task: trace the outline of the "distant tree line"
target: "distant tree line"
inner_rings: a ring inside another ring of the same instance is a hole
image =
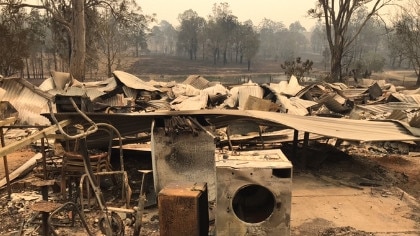
[[[381,71],[385,66],[414,68],[420,85],[419,28],[419,0],[409,0],[410,5],[403,6],[393,19],[392,25],[386,25],[380,17],[379,11],[387,6],[391,6],[395,0],[375,0],[371,1],[357,0],[317,0],[314,8],[308,10],[308,15],[319,19],[318,24],[309,32],[297,21],[287,27],[281,22],[264,19],[256,26],[252,21],[239,22],[227,3],[214,4],[211,15],[205,19],[191,9],[179,14],[179,26],[175,27],[165,20],[151,28],[151,23],[155,22],[154,16],[144,15],[134,0],[111,0],[105,1],[83,0],[40,0],[38,5],[27,4],[20,0],[0,0],[0,73],[6,76],[18,73],[28,78],[38,74],[46,74],[45,68],[70,72],[76,78],[84,80],[85,76],[95,77],[100,68],[106,68],[106,75],[110,76],[113,70],[118,69],[125,56],[137,56],[150,53],[163,55],[184,57],[190,60],[201,60],[208,61],[220,67],[230,63],[243,64],[251,71],[251,61],[262,60],[279,61],[279,68],[282,63],[300,58],[304,58],[314,62],[314,66],[322,67],[330,73],[329,80],[334,81],[341,81],[347,76],[352,76],[356,79],[375,71]]]
[[[152,28],[151,34],[148,39],[149,47],[152,53],[175,55],[187,57],[192,60],[209,60],[216,64],[224,65],[230,63],[247,63],[249,70],[252,59],[270,59],[278,61],[287,60],[292,60],[305,50],[309,48],[309,40],[305,37],[306,29],[298,22],[292,23],[288,29],[282,22],[275,22],[269,19],[265,19],[258,25],[254,25],[252,21],[239,22],[237,17],[233,14],[227,3],[220,3],[213,6],[212,13],[207,20],[199,15],[191,9],[185,11],[178,16],[179,27],[175,29],[168,22],[163,21],[158,25]]]

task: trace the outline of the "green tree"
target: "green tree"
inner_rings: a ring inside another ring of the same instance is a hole
[[[249,72],[251,68],[251,60],[254,58],[258,51],[260,42],[258,33],[254,30],[254,28],[252,24],[252,22],[248,22],[239,26],[244,30],[241,30],[242,34],[242,41],[239,43],[243,46],[241,46],[241,63],[244,56],[247,61],[247,68]]]
[[[303,33],[307,30],[301,25],[299,21],[297,21],[291,24],[290,23],[289,30],[285,32],[284,33],[284,42],[290,50],[291,51],[287,54],[286,59],[292,59],[296,57],[295,55],[298,55],[302,53],[302,51],[306,50],[308,43],[309,45],[308,41]]]
[[[207,34],[207,40],[208,38],[207,44],[210,49],[213,56],[213,63],[216,65],[219,59],[220,52],[221,38],[220,28],[216,21],[212,19],[210,19],[207,24],[206,30]]]
[[[299,79],[303,78],[305,73],[310,73],[308,72],[312,70],[313,63],[311,60],[307,60],[303,62],[302,62],[300,57],[297,57],[295,60],[291,61],[285,61],[284,64],[281,64],[281,68],[285,71],[285,74],[289,77],[293,76],[292,75],[296,76],[297,79]]]
[[[292,23],[291,23],[289,27],[289,30],[292,32],[296,32],[301,33],[306,32],[306,29],[301,25],[299,21],[297,21]]]
[[[90,6],[85,10],[97,13],[86,16],[92,18],[93,27],[88,27],[86,32],[88,37],[92,38],[96,38],[98,42],[92,45],[97,45],[97,51],[101,52],[106,60],[107,76],[112,76],[112,71],[120,66],[120,62],[122,57],[130,48],[134,48],[137,56],[138,54],[139,47],[145,48],[145,43],[146,39],[141,37],[146,36],[147,25],[150,21],[154,21],[153,17],[141,14],[141,8],[137,5],[135,1],[119,0],[115,0],[111,1],[106,1],[98,2],[96,1],[88,2],[87,6]],[[95,51],[93,48],[88,52],[94,55]]]
[[[163,33],[158,25],[154,26],[153,26],[150,33],[148,37],[149,43],[148,47],[152,52],[157,53],[162,53],[164,49],[164,46],[165,38]]]
[[[237,17],[233,15],[227,2],[218,4],[213,4],[213,13],[209,18],[209,38],[212,45],[213,51],[214,63],[216,64],[220,56],[222,52],[223,64],[227,64],[228,60],[228,51],[231,47],[234,39],[234,32],[238,24]]]
[[[200,44],[199,39],[200,39],[200,35],[204,28],[206,24],[205,19],[201,17],[194,11],[190,9],[186,11],[178,16],[178,20],[180,23],[178,38],[178,43],[180,50],[188,53],[190,60],[196,60],[198,48]]]
[[[271,20],[267,19],[263,19],[259,26],[260,44],[259,56],[263,58],[270,59],[274,59],[275,61],[282,60],[293,60],[301,51],[305,50],[308,43],[306,38],[303,33],[307,30],[297,21],[291,24],[288,30],[283,23],[279,22],[275,22]]]
[[[27,78],[31,78],[30,70],[31,71],[30,67],[32,67],[32,73],[34,77],[38,75],[42,76],[44,73],[43,69],[44,67],[43,63],[44,59],[44,55],[46,36],[46,32],[47,22],[44,16],[40,14],[39,10],[33,9],[29,14],[27,21],[29,32],[28,38],[30,43],[30,63],[26,59],[27,63]]]
[[[13,1],[4,3],[0,3],[0,5],[5,5],[11,9],[17,9],[29,7],[35,9],[44,9],[51,15],[53,19],[61,23],[68,33],[70,40],[71,49],[70,60],[70,72],[75,78],[84,80],[86,50],[85,35],[86,28],[85,21],[85,1],[83,0],[60,1],[46,0],[42,0],[39,5],[37,4],[33,4],[21,3],[21,1]],[[68,9],[71,8],[72,10],[71,20],[67,19],[63,14],[63,9]]]
[[[27,16],[23,10],[11,11],[11,8],[0,8],[1,12],[0,17],[0,63],[0,74],[3,74],[5,76],[9,76],[17,72],[20,72],[24,67],[24,59],[29,57],[29,36],[30,30],[24,27]]]
[[[398,67],[398,68],[402,66],[402,64],[407,58],[404,52],[404,46],[400,41],[400,35],[396,34],[394,29],[394,31],[389,33],[388,36],[388,42],[387,40],[388,48],[388,56],[392,67]]]
[[[325,27],[319,22],[318,22],[312,31],[310,41],[313,52],[318,53],[321,55],[322,55],[323,51],[327,46],[328,43],[326,39]]]
[[[166,21],[161,21],[159,25],[160,29],[161,27],[161,32],[163,33],[164,37],[164,47],[163,47],[165,56],[166,55],[173,55],[176,51],[176,44],[178,36],[178,32],[176,30],[173,26],[173,25]]]

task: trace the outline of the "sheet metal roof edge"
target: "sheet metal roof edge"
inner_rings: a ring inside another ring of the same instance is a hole
[[[393,120],[377,121],[379,120],[359,120],[343,119],[309,116],[302,116],[280,113],[274,113],[265,119],[275,122],[280,122],[283,124],[298,130],[341,139],[346,140],[360,141],[364,142],[369,141],[416,141],[420,140],[420,129],[406,125],[402,122]],[[260,113],[260,111],[245,111],[251,113]]]
[[[128,87],[130,87],[136,89],[141,89],[151,91],[160,91],[159,89],[154,87],[150,85],[146,82],[142,80],[136,76],[132,74],[122,71],[115,70],[112,74],[122,83]]]
[[[347,140],[358,141],[420,141],[420,129],[412,127],[399,121],[391,120],[377,121],[379,120],[356,120],[294,115],[282,113],[248,110],[244,111],[236,110],[192,110],[190,111],[161,111],[146,113],[124,113],[114,114],[92,113],[86,113],[95,120],[97,119],[102,120],[108,116],[118,116],[122,118],[117,120],[124,120],[124,122],[134,122],[138,125],[138,119],[144,119],[145,122],[149,121],[155,117],[174,116],[206,116],[210,121],[225,122],[237,119],[254,119],[261,124],[278,126],[286,128],[290,128],[315,134]],[[69,114],[61,113],[60,117],[66,119],[70,116],[80,116],[80,114],[74,113]],[[146,124],[142,124],[145,128],[149,129]],[[122,117],[131,118],[126,120]]]
[[[374,121],[385,122],[392,122],[397,124],[404,128],[413,135],[420,138],[420,128],[413,127],[408,124],[408,123],[398,120],[384,119],[386,120],[376,120]]]
[[[48,100],[52,100],[53,99],[53,95],[52,95],[47,92],[45,92],[40,89],[39,88],[28,81],[22,78],[18,77],[4,77],[6,78],[1,78],[1,81],[6,80],[14,80],[18,83],[22,84],[25,87],[29,89],[40,96]]]

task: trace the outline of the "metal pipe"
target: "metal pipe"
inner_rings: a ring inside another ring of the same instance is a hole
[[[47,166],[46,162],[46,158],[45,143],[44,138],[41,138],[41,148],[42,158],[44,173],[44,180],[47,180],[48,178]]]
[[[85,137],[88,135],[96,132],[98,128],[96,124],[86,115],[77,107],[77,105],[71,97],[69,99],[76,110],[81,116],[91,124],[91,126],[86,129],[86,131],[79,133],[75,135],[70,135],[64,131],[62,127],[60,126],[58,121],[55,116],[53,112],[51,101],[48,101],[48,104],[50,112],[51,117],[56,125],[61,134],[63,134],[66,138],[71,139],[76,139]]]
[[[292,156],[294,159],[295,161],[297,157],[297,153],[298,141],[299,132],[298,130],[294,130],[293,143],[292,152]]]
[[[134,230],[134,236],[140,236],[140,233],[142,225],[142,220],[145,202],[146,200],[146,196],[143,189],[144,187],[145,177],[147,174],[152,172],[152,170],[139,170],[140,173],[142,173],[142,181],[141,185],[140,194],[138,205],[138,208],[136,212],[136,218]]]

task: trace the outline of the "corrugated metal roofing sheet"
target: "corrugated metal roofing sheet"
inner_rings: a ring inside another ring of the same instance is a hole
[[[418,89],[410,90],[404,90],[400,92],[407,95],[412,94],[420,94],[420,88],[416,88]]]
[[[420,104],[407,103],[403,102],[393,102],[384,104],[366,105],[356,105],[357,108],[363,110],[368,111],[374,114],[381,114],[390,113],[395,110],[420,109]]]
[[[281,124],[298,130],[341,139],[345,140],[366,141],[397,141],[420,140],[420,129],[411,127],[407,124],[395,121],[376,121],[356,120],[331,118],[308,116],[298,116],[279,113],[267,114],[266,112],[254,111],[244,111],[254,117],[264,117],[268,121]]]
[[[420,104],[420,94],[415,94],[407,95],[400,93],[393,93],[389,96],[388,101],[389,102],[402,102],[411,103]]]
[[[209,87],[209,81],[201,76],[197,75],[191,75],[187,77],[187,79],[182,83],[184,84],[188,84],[192,86],[197,89],[204,89]]]
[[[105,93],[101,91],[96,88],[88,88],[74,87],[70,87],[65,90],[66,91],[54,89],[48,91],[48,93],[55,96],[55,95],[74,96],[85,96],[89,97],[92,101],[103,95],[105,95]]]
[[[125,106],[127,105],[127,99],[126,97],[125,99],[123,94],[117,94],[114,96],[110,97],[103,100],[103,104],[104,103],[112,107]]]
[[[420,128],[420,116],[417,112],[417,115],[416,113],[409,122],[410,126]]]
[[[124,92],[124,93],[126,96],[127,97],[134,99],[138,98],[137,97],[138,91],[134,89],[130,88],[126,86],[123,86],[122,88]]]
[[[364,89],[346,89],[342,90],[342,95],[347,98],[351,99],[352,98],[360,98],[366,96],[368,91],[365,87]]]
[[[117,83],[115,78],[113,77],[111,77],[103,81],[99,81],[89,82],[84,83],[85,87],[88,88],[95,88],[105,93],[110,92],[116,89],[117,87]]]
[[[384,80],[377,80],[366,78],[362,78],[364,79],[359,80],[359,85],[363,87],[369,87],[376,83],[378,84],[378,86],[382,87],[386,85],[386,81]]]
[[[400,110],[395,110],[393,111],[392,111],[390,115],[386,118],[388,119],[404,121],[407,121],[408,116],[407,115],[407,114]],[[413,126],[410,122],[410,126],[416,127],[417,126]]]
[[[121,71],[115,71],[114,70],[113,75],[125,85],[128,87],[136,89],[139,89],[151,91],[159,91],[159,89],[155,88],[139,78],[131,74]]]
[[[110,114],[90,113],[89,117],[95,121],[107,120],[119,130],[123,134],[137,132],[141,131],[146,132],[150,132],[151,123],[153,119],[157,117],[174,116],[201,116],[205,118],[216,127],[222,127],[238,119],[251,119],[256,120],[259,124],[264,125],[295,129],[301,131],[312,133],[329,137],[333,137],[345,140],[360,141],[420,141],[420,129],[412,127],[405,123],[396,121],[379,121],[357,120],[308,116],[303,116],[272,112],[249,110],[245,111],[237,110],[200,110],[198,111],[170,111],[143,113]],[[61,113],[56,115],[59,120],[81,117],[75,113]]]
[[[345,99],[338,94],[337,94],[329,93],[331,94],[327,94],[317,101],[318,103],[323,104],[330,110],[334,112],[341,113],[347,112],[351,110],[351,107],[347,106],[346,103]]]
[[[19,78],[3,78],[1,87],[6,91],[1,98],[2,101],[9,101],[15,108],[19,113],[20,123],[27,124],[49,125],[50,124],[49,120],[39,114],[49,112],[48,106],[47,104],[48,100],[52,99],[52,96],[42,91],[38,88],[27,81],[23,79]]]

